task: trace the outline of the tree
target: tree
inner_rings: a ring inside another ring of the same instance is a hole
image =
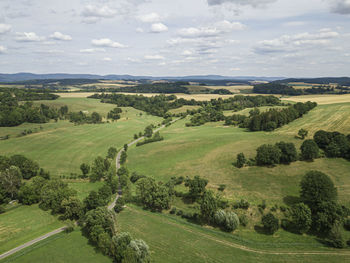
[[[279,228],[279,221],[272,213],[268,213],[262,217],[262,222],[263,226],[267,233],[272,234],[274,234]]]
[[[124,198],[120,196],[117,200],[115,206],[114,205],[114,210],[116,213],[120,213],[124,208],[125,203],[125,199]]]
[[[127,249],[132,239],[129,233],[125,232],[123,232],[119,234],[112,237],[111,248],[111,254],[113,258],[116,262],[122,262],[126,254]]]
[[[294,144],[292,143],[287,143],[282,141],[278,143],[276,143],[276,146],[280,149],[281,153],[280,159],[280,163],[283,163],[288,164],[297,160],[297,151]]]
[[[153,210],[160,211],[163,209],[166,209],[170,207],[170,203],[171,197],[169,192],[169,188],[159,183],[156,183],[154,179],[146,177],[146,178],[139,179],[136,183],[136,190],[137,196],[140,201],[145,207]]]
[[[152,125],[150,125],[146,127],[144,131],[144,136],[149,138],[152,137],[153,131]]]
[[[18,192],[18,198],[20,203],[27,205],[29,205],[37,203],[40,201],[40,194],[37,194],[32,184],[25,184],[21,186]]]
[[[37,175],[39,169],[39,165],[35,162],[29,159],[22,155],[14,155],[10,157],[10,164],[17,167],[21,170],[22,176],[25,179],[29,179]]]
[[[314,140],[310,139],[306,140],[305,140],[301,146],[301,155],[304,160],[312,160],[319,157],[319,149],[317,145]]]
[[[120,158],[120,164],[124,164],[126,162],[127,156],[126,152],[124,151],[122,151]]]
[[[213,219],[214,215],[218,208],[218,204],[217,199],[214,195],[212,191],[205,191],[201,198],[200,203],[201,216],[203,220],[209,223],[213,221]]]
[[[90,165],[85,163],[82,163],[80,166],[81,172],[82,170],[83,177],[86,177],[87,175],[90,171]]]
[[[309,206],[312,210],[316,208],[321,202],[334,201],[337,199],[337,190],[334,185],[330,177],[323,173],[318,171],[308,171],[302,179],[300,183],[301,190],[300,192],[300,196],[303,202]]]
[[[123,146],[125,153],[128,149],[128,144],[124,144],[124,146]]]
[[[105,201],[105,204],[108,204],[109,200],[110,201],[112,193],[112,189],[111,188],[108,184],[104,184],[101,188],[99,188],[98,192],[99,198],[100,198]]]
[[[96,112],[93,112],[91,116],[91,119],[92,123],[100,123],[102,120],[102,118],[100,114]]]
[[[237,153],[237,158],[236,167],[241,168],[243,167],[246,162],[246,159],[243,153],[239,153],[238,155]]]
[[[83,219],[83,223],[84,223],[83,229],[84,233],[88,236],[91,241],[96,244],[98,240],[99,235],[105,232],[106,233],[110,236],[111,236],[115,233],[114,222],[114,217],[112,212],[110,211],[105,207],[98,207],[98,208],[88,211],[85,215]]]
[[[327,242],[328,240],[328,244],[336,248],[345,248],[346,246],[345,240],[344,239],[342,235],[341,228],[340,224],[338,223],[339,224],[335,224],[330,231],[330,232],[326,240]]]
[[[310,208],[306,205],[303,203],[299,203],[292,207],[291,212],[291,213],[292,222],[294,226],[300,233],[304,233],[307,232],[310,228],[312,223],[311,212]]]
[[[324,235],[328,235],[332,229],[336,224],[340,224],[342,220],[344,217],[344,212],[341,206],[336,203],[332,201],[326,201],[318,204],[316,208],[313,213],[313,227],[319,234]]]
[[[105,172],[109,169],[107,168],[106,170],[106,165],[105,161],[102,157],[98,156],[94,161],[94,162],[91,168],[90,181],[93,182],[99,181],[105,176]]]
[[[189,187],[189,196],[193,199],[191,200],[196,200],[205,192],[205,188],[209,181],[198,176],[196,176],[192,179],[187,178],[185,182],[185,186]]]
[[[237,215],[233,212],[227,212],[227,213],[223,210],[219,210],[215,212],[214,217],[214,221],[218,226],[222,227],[225,231],[230,232],[231,232],[236,229],[239,225],[239,219]]]
[[[76,197],[72,197],[72,196],[67,199],[64,199],[61,204],[63,212],[63,215],[64,219],[77,220],[78,220],[82,217],[83,213],[83,205],[81,201]]]
[[[149,248],[145,241],[144,241],[140,239],[136,240],[132,240],[129,245],[125,254],[124,261],[122,262],[138,262],[143,263],[150,262],[149,255]],[[136,261],[132,261],[129,259],[132,259]]]
[[[114,147],[110,147],[108,150],[108,152],[107,157],[111,159],[114,159],[116,157],[117,153],[117,149]]]
[[[257,149],[257,152],[256,161],[258,165],[272,165],[277,164],[281,161],[280,160],[282,154],[281,151],[277,146],[264,144]]]
[[[9,168],[4,170],[5,171],[0,172],[0,184],[1,186],[4,190],[10,197],[12,199],[16,196],[19,189],[21,185],[22,176],[21,172],[19,168],[15,166],[10,166]]]
[[[84,200],[85,209],[88,210],[92,210],[97,208],[98,207],[104,206],[106,204],[105,200],[103,200],[97,192],[93,190],[89,194]]]
[[[301,128],[298,132],[298,135],[303,141],[308,134],[308,131],[302,128],[302,130]]]

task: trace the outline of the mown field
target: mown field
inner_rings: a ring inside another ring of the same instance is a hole
[[[57,217],[51,215],[48,211],[44,211],[39,208],[38,205],[26,206],[23,205],[8,211],[0,215],[0,254],[31,240],[56,229],[60,227],[64,226],[64,223],[58,220]]]
[[[152,260],[155,262],[268,262],[345,262],[349,255],[349,251],[344,250],[340,251],[323,247],[320,243],[310,239],[301,241],[297,237],[283,242],[273,241],[274,237],[269,237],[264,235],[263,240],[254,241],[241,237],[239,229],[234,235],[221,232],[221,231],[189,223],[177,217],[166,214],[153,213],[141,209],[132,205],[128,205],[128,207],[117,216],[117,222],[119,229],[130,232],[132,235],[145,240],[150,247]],[[312,255],[316,250],[320,253],[325,253],[320,255]]]
[[[44,124],[26,124],[17,127],[1,128],[1,133],[6,134],[17,133],[25,129],[41,126],[44,127],[39,132],[21,137],[16,137],[1,141],[0,142],[1,153],[5,155],[22,154],[36,161],[45,169],[51,172],[52,176],[68,175],[71,173],[80,173],[79,165],[83,162],[92,162],[98,155],[105,156],[109,147],[121,148],[125,143],[132,140],[134,134],[144,130],[147,125],[160,122],[161,118],[145,114],[139,115],[140,111],[130,108],[123,108],[122,118],[116,122],[100,124],[93,124],[75,125],[66,121],[61,121]],[[71,110],[76,111],[80,110],[89,112],[96,111],[105,116],[109,110],[115,107],[115,105],[101,103],[97,100],[80,98],[67,98],[54,101],[47,101],[41,102],[50,105],[61,106],[67,104]]]
[[[5,263],[15,262],[22,263],[30,263],[34,262],[39,263],[81,263],[112,263],[111,259],[103,255],[95,250],[94,247],[88,244],[88,239],[84,237],[79,229],[77,229],[69,234],[61,233],[53,236],[27,248],[1,261]]]
[[[224,195],[231,200],[244,198],[253,203],[258,204],[265,198],[271,205],[275,203],[284,204],[283,198],[287,196],[297,196],[299,191],[299,182],[301,178],[307,171],[317,169],[329,174],[339,189],[340,200],[345,203],[350,204],[349,194],[350,190],[350,162],[343,159],[318,159],[313,162],[298,161],[289,165],[278,165],[274,168],[260,167],[246,167],[242,169],[234,168],[233,163],[238,153],[244,152],[247,157],[253,158],[257,147],[265,143],[275,143],[279,141],[294,142],[298,148],[303,141],[295,137],[300,128],[304,128],[310,131],[309,137],[311,138],[314,132],[320,129],[331,131],[337,130],[346,134],[350,133],[349,115],[350,111],[350,104],[336,104],[332,105],[320,105],[302,118],[291,123],[273,132],[247,132],[243,129],[235,127],[225,127],[222,122],[208,124],[198,127],[185,127],[186,119],[179,121],[163,131],[164,141],[129,149],[127,165],[131,171],[136,171],[163,181],[169,180],[173,176],[193,176],[197,175],[209,179],[209,188],[216,190],[221,183],[227,185]]]

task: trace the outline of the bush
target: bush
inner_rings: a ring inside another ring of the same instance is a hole
[[[226,185],[225,184],[221,184],[218,189],[220,191],[224,191],[226,187]]]
[[[257,149],[257,154],[256,159],[257,165],[261,166],[266,165],[272,165],[277,164],[281,161],[280,160],[282,154],[281,151],[277,146],[264,144]]]
[[[297,151],[294,144],[292,143],[287,143],[282,141],[278,143],[276,143],[276,146],[280,149],[281,153],[280,159],[280,163],[288,164],[297,160]]]
[[[301,155],[303,160],[312,160],[319,157],[319,149],[317,145],[314,140],[310,139],[309,140],[305,140],[301,146]]]
[[[238,216],[233,212],[227,212],[227,213],[223,210],[219,210],[215,212],[214,216],[214,220],[215,224],[224,229],[225,231],[230,232],[234,230],[238,227],[240,221],[239,220]]]
[[[125,203],[125,199],[123,197],[119,197],[116,202],[115,207],[114,205],[114,210],[116,213],[120,213],[124,208]]]
[[[234,209],[238,209],[239,208],[244,209],[248,209],[250,205],[249,202],[243,199],[242,199],[238,202],[236,202],[233,206]]]
[[[246,162],[246,159],[243,153],[239,153],[237,156],[237,160],[236,165],[237,168],[242,168]]]
[[[182,210],[178,210],[176,213],[177,216],[182,216],[183,215],[183,211]]]
[[[267,233],[272,234],[274,234],[279,228],[279,221],[272,213],[268,213],[262,217],[262,221],[263,226]]]
[[[245,227],[248,225],[248,217],[245,215],[241,215],[239,218],[240,224]]]
[[[301,233],[305,233],[306,232],[310,229],[312,221],[311,215],[311,211],[309,207],[303,203],[301,203],[292,207],[291,212],[292,222],[296,230],[297,230]]]
[[[346,245],[345,241],[341,233],[340,226],[337,224],[333,226],[327,239],[326,240],[329,245],[335,248],[344,248]]]
[[[345,219],[344,224],[344,228],[348,231],[350,231],[350,218],[346,218],[348,219]]]
[[[177,209],[175,208],[177,207],[172,207],[172,209],[168,212],[171,214],[176,214]]]

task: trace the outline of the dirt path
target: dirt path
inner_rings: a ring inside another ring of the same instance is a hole
[[[36,243],[45,239],[52,236],[62,232],[66,229],[66,227],[62,227],[58,229],[57,229],[46,234],[30,241],[24,244],[10,250],[0,255],[0,260],[13,254]]]
[[[191,230],[190,228],[183,225],[177,224],[168,220],[163,221],[167,224],[180,228],[185,231],[195,234],[215,242],[231,247],[245,251],[258,254],[277,255],[335,255],[339,256],[350,257],[350,252],[342,252],[338,250],[337,250],[333,252],[313,251],[295,252],[291,251],[291,252],[286,251],[276,252],[260,249],[251,248],[246,246],[231,242],[219,239],[207,234],[196,231]],[[138,210],[131,207],[127,207],[129,209],[136,213],[142,214],[142,212],[138,211]],[[151,216],[156,217],[155,215],[150,214]]]

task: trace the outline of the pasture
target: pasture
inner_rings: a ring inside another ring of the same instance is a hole
[[[38,205],[26,206],[23,205],[10,210],[5,213],[0,214],[0,254],[31,240],[56,229],[60,227],[64,226],[64,223],[58,220],[56,216],[51,215],[50,212],[41,210]]]
[[[77,229],[72,232],[67,234],[65,233],[61,233],[53,236],[29,247],[1,261],[5,263],[13,262],[24,263],[28,262],[45,263],[49,262],[53,263],[110,263],[113,261],[108,257],[103,255],[95,250],[92,246],[88,244],[88,240],[84,237],[79,229]]]
[[[130,108],[123,108],[122,118],[116,122],[97,124],[93,124],[75,125],[66,121],[59,121],[55,123],[40,124],[44,128],[39,132],[21,137],[0,141],[0,146],[4,155],[22,154],[38,162],[40,166],[49,171],[53,177],[75,173],[81,174],[79,167],[82,162],[92,162],[98,155],[105,156],[109,147],[115,147],[119,149],[127,142],[132,140],[134,134],[144,130],[146,126],[152,123],[158,123],[162,120],[160,118],[145,114],[140,115],[140,111]],[[48,102],[47,104],[58,106],[67,104],[70,109],[76,111],[81,110],[90,111],[97,111],[105,116],[110,109],[116,107],[116,105],[100,103],[98,100],[88,99],[67,98]],[[14,127],[4,128],[5,134],[9,134],[13,130],[17,133],[22,127]],[[32,127],[38,127],[38,124],[24,124],[25,128]]]
[[[306,240],[297,235],[279,232],[274,236],[267,236],[263,235],[262,240],[250,240],[240,235],[246,230],[240,229],[234,234],[224,233],[218,230],[189,223],[178,217],[165,214],[153,213],[144,210],[133,205],[128,205],[128,207],[117,216],[117,220],[118,228],[131,233],[132,235],[145,240],[150,247],[151,253],[151,257],[154,262],[341,262],[345,260],[347,256],[341,254],[347,252],[323,247],[320,243],[310,239]],[[314,252],[317,250],[324,255],[306,255],[302,253]],[[289,240],[280,241],[279,235],[289,236]],[[292,253],[297,251],[297,255]],[[286,252],[290,254],[282,254]]]

